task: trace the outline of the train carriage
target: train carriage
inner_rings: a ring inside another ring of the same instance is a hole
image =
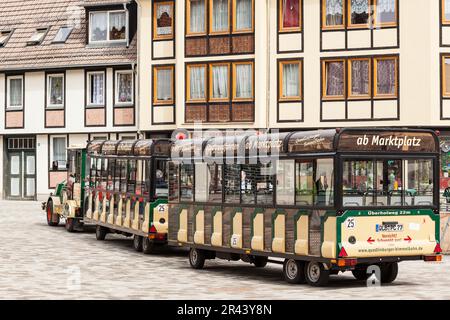
[[[88,144],[87,153],[87,162],[89,166],[89,187],[87,198],[85,221],[96,226],[96,238],[103,241],[108,233],[115,233],[134,237],[133,245],[136,250],[150,253],[158,245],[165,245],[167,241],[168,210],[167,201],[168,187],[166,166],[170,153],[171,140],[154,140],[93,141]]]
[[[269,257],[284,258],[283,272],[285,280],[291,283],[308,283],[314,286],[326,285],[331,274],[350,270],[357,279],[368,279],[372,264],[378,267],[380,282],[387,283],[394,281],[398,271],[398,262],[405,260],[440,261],[439,228],[439,143],[435,132],[426,130],[388,129],[338,129],[261,135],[244,135],[206,139],[177,141],[172,148],[172,158],[169,164],[169,243],[191,248],[189,258],[192,268],[203,268],[206,259],[222,258],[230,260],[244,260],[258,267],[266,266]]]

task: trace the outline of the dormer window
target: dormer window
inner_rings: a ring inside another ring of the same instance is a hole
[[[128,27],[127,18],[128,12],[124,10],[118,10],[116,11],[105,11],[91,12],[89,18],[89,43],[114,42],[126,42],[127,38],[127,31]]]
[[[57,33],[54,39],[53,38],[53,43],[65,43],[70,35],[73,29],[73,27],[69,27],[65,26],[66,27],[61,27]]]
[[[30,38],[27,43],[27,45],[38,45],[42,43],[47,33],[48,29],[47,28],[43,28],[41,29],[37,29],[33,35]]]
[[[5,46],[9,39],[12,34],[12,31],[3,31],[1,32],[0,33],[0,48]]]

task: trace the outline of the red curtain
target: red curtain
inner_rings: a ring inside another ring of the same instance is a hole
[[[282,0],[283,20],[283,27],[286,28],[293,28],[298,27],[300,26],[299,9],[299,1],[301,0]]]

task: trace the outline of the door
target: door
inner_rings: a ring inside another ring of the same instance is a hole
[[[12,200],[34,200],[36,193],[35,187],[36,185],[36,161],[34,152],[26,151],[8,152],[8,166],[9,180],[7,194],[7,199]]]

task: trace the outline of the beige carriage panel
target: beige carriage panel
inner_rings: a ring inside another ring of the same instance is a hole
[[[195,219],[195,223],[196,229],[194,235],[194,243],[199,244],[204,244],[205,240],[204,225],[204,210],[200,210],[196,215]]]
[[[253,236],[251,240],[251,249],[259,251],[264,251],[264,213],[259,213],[255,215],[255,216],[252,223],[253,223]]]
[[[108,206],[107,208],[108,201],[106,195],[103,199],[102,211],[100,217],[100,221],[105,223],[106,222],[107,210]]]
[[[65,210],[64,211],[67,217],[74,218],[76,217],[76,210],[78,207],[77,202],[74,200],[67,200],[64,206],[65,206]]]
[[[233,230],[232,228],[233,232],[231,238],[230,244],[232,248],[237,248],[241,249],[243,248],[243,244],[242,231],[243,230],[242,225],[243,227],[242,218],[242,212],[236,212],[233,218],[232,224]]]
[[[179,218],[179,227],[178,236],[177,234],[178,241],[182,242],[187,243],[188,237],[188,211],[187,209],[183,209],[180,213]]]
[[[90,219],[92,219],[93,209],[93,197],[91,192],[88,197],[88,205],[87,203],[88,207],[86,213],[86,217]]]
[[[81,202],[81,184],[79,183],[74,183],[73,186],[73,198],[77,203],[78,207]]]
[[[155,227],[158,233],[167,233],[168,231],[168,222],[169,208],[168,204],[160,204],[154,208],[153,211],[153,224]],[[162,224],[161,221],[165,221]]]
[[[142,224],[142,229],[141,229],[144,233],[148,233],[149,232],[150,224],[150,210],[151,206],[150,203],[147,203],[145,207],[144,214],[144,221]]]
[[[115,208],[115,198],[116,197],[112,196],[110,202],[110,208],[109,213],[107,217],[107,223],[112,224],[114,224],[114,219],[115,211],[114,206]]]
[[[297,233],[297,238],[295,241],[295,254],[306,256],[309,252],[308,251],[309,247],[308,242],[309,244],[309,234],[308,230],[309,218],[307,215],[303,215],[298,219],[296,223]]]
[[[137,202],[135,206],[134,213],[132,221],[131,228],[135,230],[140,230],[140,214],[139,214],[141,202]]]
[[[222,238],[222,229],[223,231],[222,217],[223,215],[221,211],[217,211],[214,216],[213,219],[213,232],[211,238],[211,244],[214,246],[221,246],[223,245]]]
[[[93,214],[93,220],[97,221],[99,220],[100,212],[99,213],[100,209],[100,203],[103,201],[100,201],[100,196],[99,198],[98,192],[96,198],[95,210]]]
[[[272,241],[272,251],[274,252],[281,253],[285,253],[285,218],[286,218],[284,214],[279,214],[274,221],[274,237]]]
[[[326,258],[336,258],[336,223],[336,217],[328,217],[325,223],[324,224],[324,229],[323,241],[321,249],[322,256]]]
[[[126,205],[126,210],[125,219],[123,221],[122,226],[126,228],[131,228],[131,201],[132,200],[128,199]]]
[[[358,258],[363,257],[424,255],[433,254],[437,242],[435,238],[435,223],[430,216],[424,215],[406,215],[404,216],[373,216],[351,217],[345,220],[341,226],[341,242],[349,257],[354,257]],[[392,222],[402,226],[402,231],[381,231],[376,226],[387,222]],[[357,238],[354,244],[349,243],[349,237]],[[349,219],[353,219],[351,224],[349,224]]]

